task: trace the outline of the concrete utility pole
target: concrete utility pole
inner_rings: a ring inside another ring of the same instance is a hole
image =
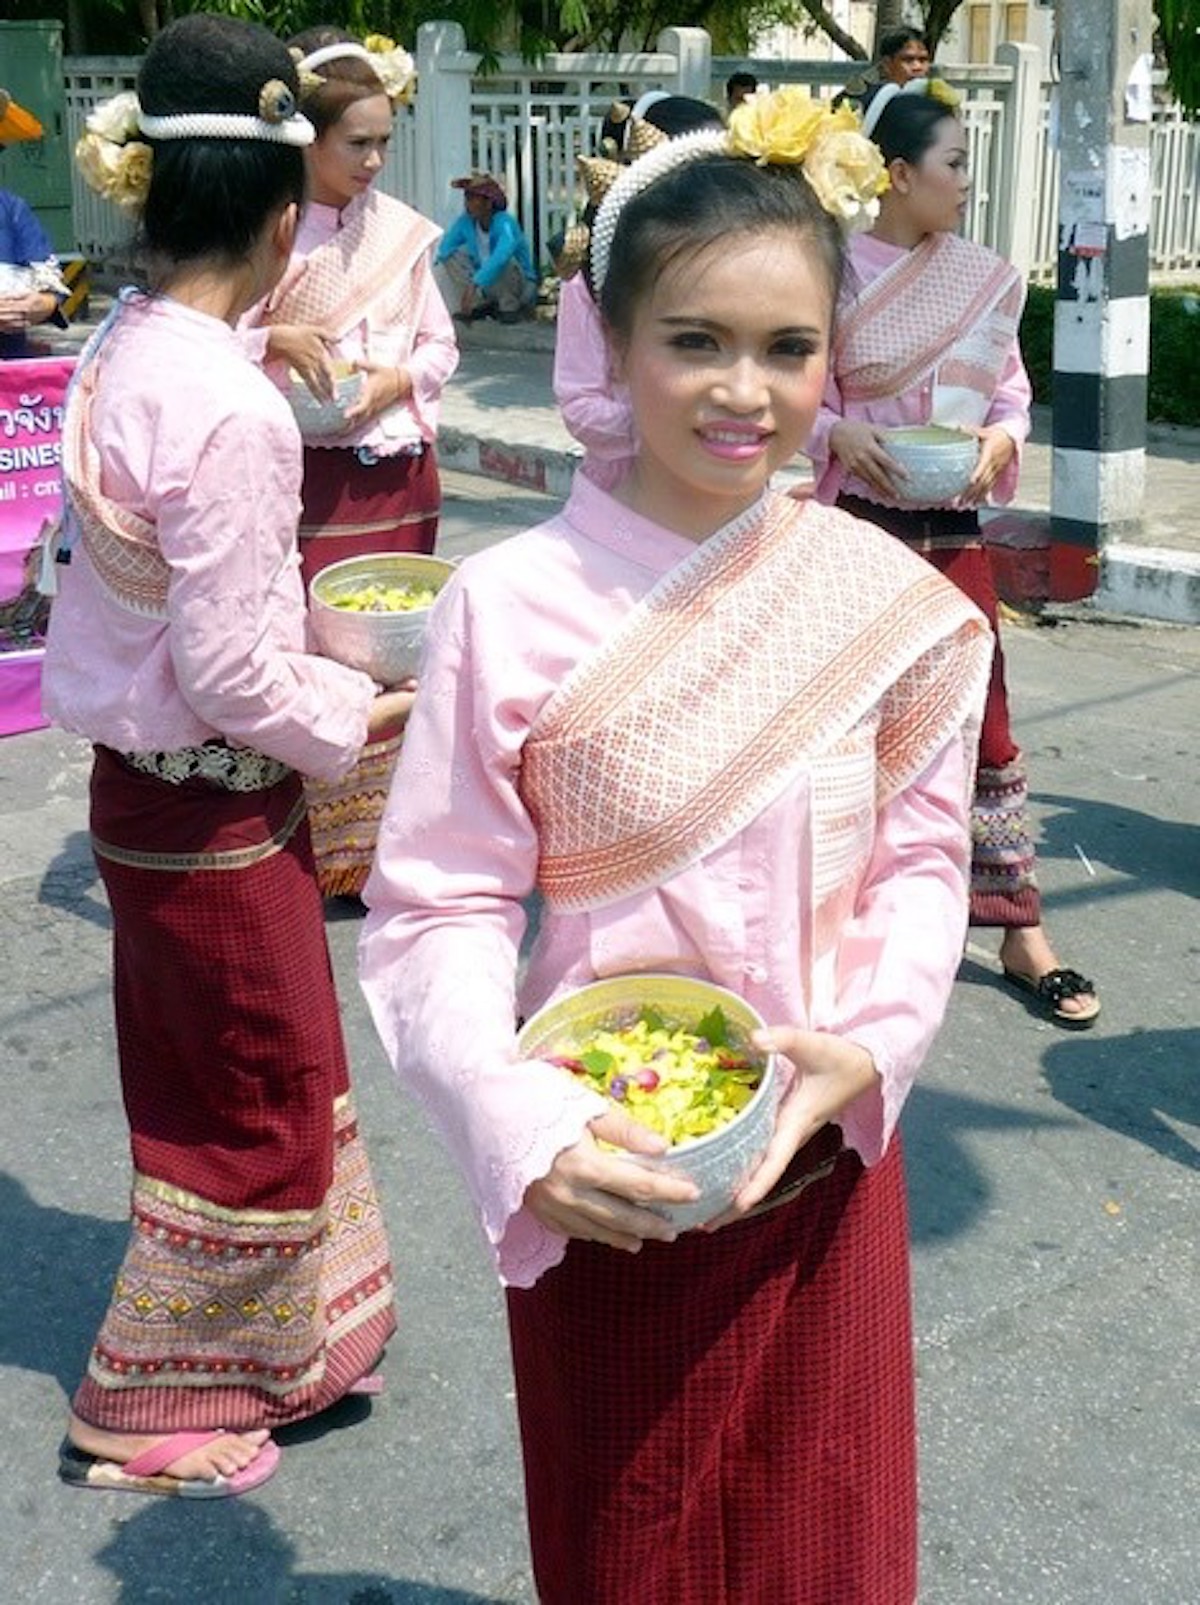
[[[1064,601],[1093,593],[1099,578],[1098,557],[1107,541],[1134,532],[1141,523],[1144,491],[1149,325],[1150,106],[1148,72],[1152,40],[1151,0],[1056,0],[1061,84],[1058,111],[1060,169],[1058,270],[1054,336],[1051,595]]]

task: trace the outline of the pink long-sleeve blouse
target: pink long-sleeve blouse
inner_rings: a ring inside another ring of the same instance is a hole
[[[831,364],[824,399],[806,449],[817,475],[815,494],[821,502],[833,503],[841,492],[878,502],[884,500],[876,488],[845,472],[836,458],[830,455],[829,436],[834,425],[845,419],[863,420],[886,428],[939,422],[956,423],[961,420],[944,416],[939,410],[935,373],[908,389],[870,403],[846,402],[838,384],[835,362]],[[987,500],[1004,505],[1013,499],[1019,478],[1020,450],[1029,433],[1032,390],[1016,340],[1008,352],[984,425],[1000,425],[1014,440],[1018,452],[997,479]],[[864,233],[850,237],[845,274],[848,281],[864,288],[906,254],[906,250]]]
[[[562,282],[557,313],[553,391],[565,424],[574,438],[585,448],[584,470],[600,485],[609,489],[622,478],[634,455],[636,444],[635,425],[626,387],[614,378],[600,314],[581,272]]]
[[[124,307],[96,358],[102,365],[92,412],[91,438],[101,460],[101,489],[108,498],[153,524],[170,572],[166,618],[147,617],[123,607],[100,582],[82,544],[75,545],[69,565],[56,565],[59,589],[52,611],[43,677],[44,708],[53,722],[121,752],[173,750],[223,736],[320,778],[335,778],[351,767],[364,743],[375,687],[367,676],[306,652],[306,610],[297,552],[302,446],[284,397],[246,357],[239,337],[223,321],[164,297],[137,299]]]
[[[631,512],[581,475],[561,516],[466,562],[437,604],[417,705],[410,721],[390,807],[380,835],[360,953],[361,981],[385,1048],[401,1079],[418,1095],[466,1177],[503,1282],[527,1286],[562,1257],[566,1242],[523,1207],[524,1192],[605,1106],[553,1065],[516,1060],[513,1024],[561,992],[611,974],[665,970],[707,977],[742,994],[772,1023],[794,1023],[851,1037],[873,1054],[882,1088],[858,1100],[841,1118],[845,1139],[871,1165],[884,1151],[917,1067],[943,1014],[959,959],[966,921],[966,764],[959,741],[950,744],[878,816],[874,849],[821,985],[814,985],[808,887],[812,857],[808,780],[803,777],[738,835],[656,888],[579,914],[545,909],[521,981],[517,962],[538,867],[538,840],[518,787],[523,745],[540,709],[577,662],[598,646],[655,582],[693,550],[692,542]],[[847,586],[853,586],[853,552],[847,552]]]

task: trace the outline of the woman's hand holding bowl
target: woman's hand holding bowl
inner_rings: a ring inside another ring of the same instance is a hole
[[[962,502],[967,505],[975,505],[986,499],[996,481],[1016,455],[1017,448],[1013,437],[1000,426],[972,428],[969,432],[981,441],[980,454],[973,473],[961,497]]]
[[[903,495],[903,481],[908,477],[905,468],[886,450],[884,430],[867,422],[842,420],[833,426],[829,435],[829,448],[846,472],[871,485],[883,495],[898,498]]]
[[[705,1228],[710,1230],[741,1218],[765,1198],[799,1150],[826,1125],[837,1118],[854,1100],[878,1085],[880,1079],[869,1051],[839,1036],[790,1026],[754,1033],[754,1046],[785,1055],[794,1067],[795,1075],[779,1104],[774,1132],[762,1161],[738,1195],[732,1208]]]
[[[592,1120],[580,1140],[558,1154],[546,1175],[529,1184],[523,1202],[543,1225],[566,1236],[598,1242],[632,1253],[638,1252],[644,1240],[674,1241],[678,1230],[655,1211],[658,1206],[687,1203],[697,1196],[697,1187],[685,1178],[630,1163],[620,1154],[610,1153],[599,1147],[596,1138],[632,1154],[655,1158],[666,1152],[667,1140],[620,1110],[612,1110]]]

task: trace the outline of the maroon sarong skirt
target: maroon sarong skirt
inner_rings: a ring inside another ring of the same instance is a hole
[[[435,451],[430,445],[418,456],[393,456],[366,466],[350,449],[304,449],[303,511],[299,538],[305,586],[315,573],[343,559],[382,551],[432,553],[436,541],[441,495]],[[369,872],[377,835],[401,742],[401,730],[386,731],[367,745],[355,767],[338,782],[307,782],[310,823],[321,891],[325,896],[360,894]]]
[[[299,777],[291,775],[268,790],[238,793],[196,778],[175,784],[134,771],[115,754],[98,747],[92,781],[92,841],[112,911],[117,1045],[134,1165],[131,1239],[73,1408],[86,1422],[117,1432],[160,1432],[218,1427],[243,1430],[296,1420],[327,1407],[375,1365],[395,1326],[388,1244],[354,1110]]]
[[[976,927],[1028,927],[1041,923],[1040,893],[1036,881],[1036,856],[1028,818],[1028,780],[1022,756],[1012,734],[998,616],[998,603],[989,552],[981,538],[977,513],[969,510],[903,511],[852,497],[840,497],[837,505],[890,531],[925,558],[960,589],[985,615],[993,631],[995,646],[983,718],[971,818],[972,848],[969,924]]]
[[[916,1485],[913,1363],[906,1211],[901,1154],[897,1144],[871,1172],[849,1153],[790,1202],[715,1233],[691,1232],[670,1245],[646,1243],[637,1256],[580,1241],[531,1289],[509,1290],[508,1300],[535,1579],[541,1605],[912,1605],[916,1592]],[[837,1138],[832,1128],[808,1146],[816,1151]]]

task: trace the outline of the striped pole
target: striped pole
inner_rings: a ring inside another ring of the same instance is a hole
[[[1055,306],[1051,510],[1051,596],[1062,601],[1090,595],[1097,588],[1100,556],[1107,542],[1138,531],[1143,514],[1149,343],[1149,224],[1151,183],[1148,90],[1140,72],[1152,42],[1151,0],[1057,0],[1060,82],[1057,121],[1060,159],[1058,276]]]

